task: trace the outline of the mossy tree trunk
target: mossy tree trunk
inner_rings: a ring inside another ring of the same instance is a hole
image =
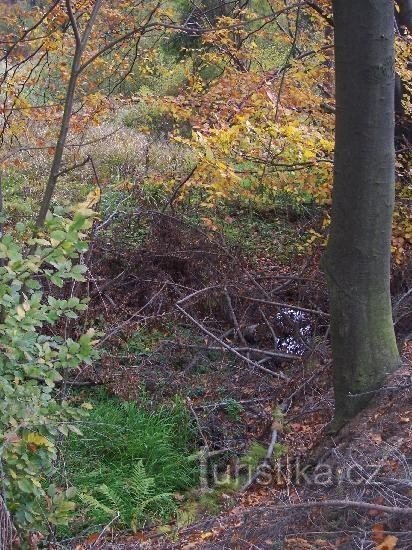
[[[331,232],[323,263],[329,285],[334,386],[336,405],[334,427],[339,428],[365,406],[384,381],[387,374],[398,366],[399,360],[392,319],[390,291],[390,248],[394,193],[395,160],[394,155],[394,41],[393,2],[386,0],[333,0],[335,40],[336,100],[336,129],[335,160]]]

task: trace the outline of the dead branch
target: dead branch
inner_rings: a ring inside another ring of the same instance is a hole
[[[275,352],[270,350],[266,350],[252,347],[231,347],[231,350],[242,352],[252,352],[258,354],[266,355],[267,359],[274,358],[279,358],[285,360],[300,360],[303,358],[299,355],[287,354],[280,352]],[[164,341],[179,347],[192,348],[205,350],[216,351],[223,351],[227,350],[227,347],[222,347],[206,345],[198,344],[191,344],[182,342],[168,341]]]
[[[224,287],[224,292],[229,313],[233,326],[235,330],[235,334],[237,334],[242,343],[247,346],[247,342],[240,328],[237,317],[236,317],[230,295],[227,289],[227,287]]]
[[[229,351],[251,366],[261,371],[271,375],[277,377],[281,378],[285,380],[290,380],[284,373],[272,371],[253,361],[244,356],[235,349],[216,336],[205,327],[177,303],[176,302],[175,307],[204,333],[219,343],[221,346]]]
[[[248,300],[254,302],[285,308],[292,309],[308,313],[312,313],[320,316],[329,317],[329,314],[320,310],[312,309],[294,305],[286,303],[267,300],[261,299],[245,296],[239,296],[243,299]]]
[[[60,176],[68,174],[68,173],[84,166],[91,160],[89,156],[87,156],[84,160],[78,163],[76,163],[65,168],[58,172],[58,176],[60,177]]]
[[[399,507],[382,505],[371,503],[358,501],[344,500],[332,500],[328,501],[314,501],[278,506],[270,506],[256,507],[243,510],[242,513],[246,514],[251,512],[255,512],[259,510],[269,510],[278,512],[301,509],[314,508],[328,508],[328,507],[361,509],[369,511],[374,510],[379,512],[412,516],[412,507],[407,507],[403,508]]]
[[[259,308],[259,311],[264,320],[266,325],[272,336],[273,340],[274,347],[276,348],[278,344],[279,340],[271,324],[265,314],[261,308]]]
[[[98,342],[97,346],[102,346],[104,342],[108,340],[123,329],[125,327],[129,325],[130,323],[138,318],[144,309],[145,309],[161,294],[164,289],[166,285],[164,283],[163,286],[152,296],[148,302],[137,311],[130,316],[127,320],[114,327],[111,331],[107,333],[103,339]]]
[[[210,409],[214,410],[220,408],[225,407],[234,401],[221,401],[223,402],[209,403],[211,404],[200,405],[194,406],[195,410],[206,410]],[[236,400],[236,403],[242,405],[247,404],[251,404],[265,402],[273,400],[273,397],[264,397],[262,398],[258,398],[242,400]]]
[[[195,420],[198,430],[199,433],[203,441],[204,445],[204,449],[205,449],[207,453],[209,450],[209,444],[201,426],[199,418],[194,408],[191,400],[189,396],[186,399],[191,412]]]
[[[270,466],[272,456],[274,451],[275,445],[277,443],[278,435],[279,423],[274,421],[272,431],[271,440],[269,445],[265,456],[262,462],[257,469],[257,470],[251,479],[249,479],[247,483],[242,486],[241,492],[245,492],[257,481],[261,474],[263,468]]]

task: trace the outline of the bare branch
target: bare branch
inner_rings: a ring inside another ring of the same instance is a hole
[[[412,507],[407,507],[403,508],[358,501],[344,500],[330,500],[328,501],[312,501],[286,505],[278,506],[254,507],[244,510],[243,513],[255,512],[259,510],[270,510],[278,512],[301,509],[314,508],[350,508],[367,510],[368,511],[373,510],[385,513],[387,513],[412,516]]]
[[[80,32],[75,15],[74,14],[71,4],[71,0],[66,0],[66,7],[75,38],[76,44],[76,48],[81,49],[81,39]]]
[[[235,349],[216,336],[205,327],[177,303],[176,302],[175,306],[178,310],[196,325],[203,332],[216,341],[225,349],[229,351],[254,368],[271,375],[277,377],[281,378],[285,380],[290,380],[284,373],[280,372],[275,372],[268,369],[244,356]]]

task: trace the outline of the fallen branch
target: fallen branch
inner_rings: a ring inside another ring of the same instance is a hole
[[[209,451],[209,444],[206,437],[203,432],[198,416],[195,411],[190,398],[188,396],[187,398],[187,402],[194,418],[200,435],[201,436],[204,443],[204,447],[207,452]]]
[[[326,317],[329,317],[330,315],[320,310],[312,309],[294,305],[286,303],[273,301],[245,296],[240,296],[240,298],[254,302],[260,303],[268,305],[272,305],[278,307],[286,308],[294,310],[302,311],[303,312],[315,314]]]
[[[227,289],[227,287],[224,287],[224,292],[229,312],[233,326],[235,330],[235,334],[236,334],[243,344],[247,346],[247,342],[240,328],[233,306],[230,295]]]
[[[202,405],[196,405],[194,408],[197,410],[203,410],[212,409],[212,410],[224,407],[233,403],[234,400],[218,402]],[[235,402],[240,405],[271,401],[273,400],[273,396],[271,397],[267,397],[250,399],[242,400],[235,400]]]
[[[278,377],[288,381],[289,379],[286,375],[280,372],[275,372],[268,369],[251,360],[244,356],[235,349],[216,336],[211,332],[192,316],[183,308],[176,302],[175,307],[194,324],[203,332],[211,338],[219,343],[222,347],[226,349],[238,357],[251,366],[255,368],[272,376]]]
[[[118,325],[105,335],[102,340],[98,342],[97,346],[101,346],[108,340],[127,326],[139,317],[142,311],[148,307],[162,292],[166,285],[167,284],[163,284],[161,288],[149,299],[147,303],[134,313],[126,320]]]
[[[275,444],[277,443],[279,423],[275,422],[273,425],[271,440],[269,445],[265,456],[261,464],[260,464],[252,478],[248,480],[246,484],[243,485],[241,492],[247,491],[257,480],[260,476],[262,472],[262,468],[270,466],[271,460],[274,450]]]
[[[255,507],[243,510],[243,513],[249,513],[258,510],[286,511],[295,509],[320,508],[334,507],[362,509],[365,510],[373,510],[382,512],[403,515],[408,515],[412,516],[412,508],[410,507],[402,508],[394,506],[389,506],[365,502],[346,500],[331,500],[329,501],[312,501],[300,503],[278,506]]]
[[[243,347],[230,347],[230,350],[240,352],[245,351],[268,356],[268,358],[274,357],[279,358],[286,360],[300,360],[303,358],[299,355],[289,354],[263,349],[251,347]],[[168,341],[167,342],[179,347],[185,347],[189,348],[202,349],[206,351],[223,351],[227,350],[227,347],[212,346],[199,344],[192,344],[180,342]],[[219,341],[223,342],[223,340],[219,338]]]

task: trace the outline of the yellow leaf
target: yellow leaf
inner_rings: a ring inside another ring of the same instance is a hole
[[[34,432],[30,432],[25,438],[28,443],[31,443],[38,446],[43,446],[49,448],[47,449],[51,449],[54,447],[52,443],[45,437],[39,434]]]
[[[96,205],[100,200],[101,196],[101,191],[99,187],[96,187],[90,192],[88,194],[84,202],[83,202],[78,205],[79,209],[89,209]]]
[[[397,544],[398,538],[392,535],[389,535],[385,537],[385,539],[380,544],[376,546],[376,550],[393,550],[395,549]]]

